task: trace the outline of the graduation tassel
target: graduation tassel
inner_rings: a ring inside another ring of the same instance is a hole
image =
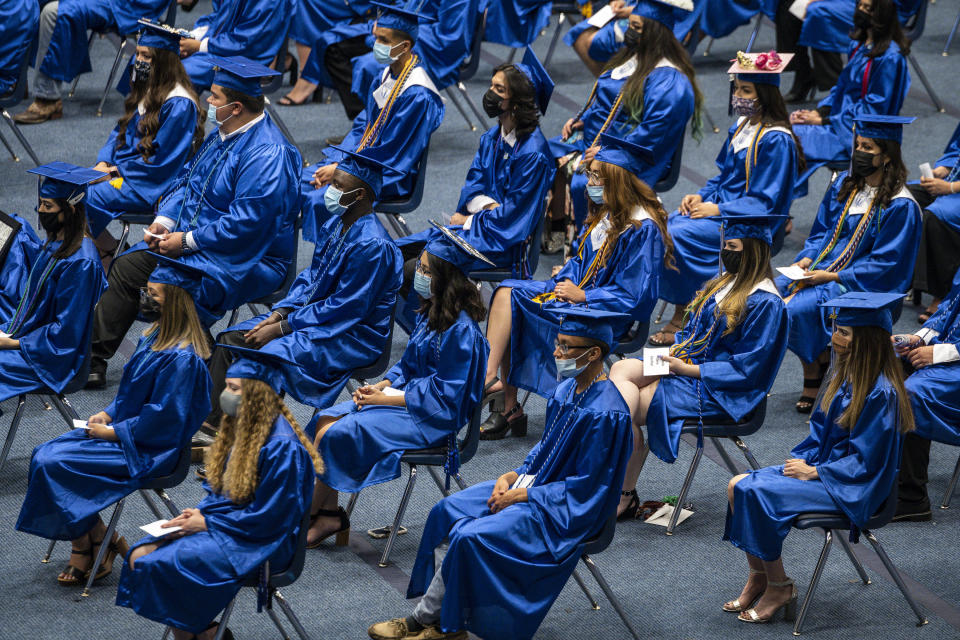
[[[446,475],[445,482],[445,490],[449,492],[451,484],[451,477],[455,476],[459,473],[460,463],[459,450],[457,440],[455,434],[449,434],[447,442],[447,455],[444,466],[444,470]]]

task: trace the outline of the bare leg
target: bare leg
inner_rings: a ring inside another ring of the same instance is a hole
[[[674,312],[668,324],[656,332],[652,338],[656,344],[665,344],[674,342],[676,332],[682,328],[683,317],[687,304],[675,305]]]
[[[803,413],[809,413],[818,394],[826,368],[829,363],[829,351],[825,350],[812,362],[808,363],[801,360],[803,375],[803,388],[800,399],[797,403],[797,410]]]
[[[134,549],[131,553],[129,559],[129,565],[131,569],[135,569],[135,563],[142,557],[157,550],[160,545],[156,544],[145,544]]]
[[[593,75],[597,77],[602,73],[603,65],[589,56],[589,50],[593,39],[598,30],[597,28],[587,28],[575,41],[573,46],[574,50]]]
[[[509,347],[512,324],[511,293],[513,288],[507,287],[499,287],[496,292],[491,304],[487,326],[487,338],[490,346],[490,350],[488,358],[485,382],[489,383],[496,377],[503,358]],[[490,390],[496,390],[501,387],[498,386]],[[502,380],[506,378],[505,373]]]
[[[296,47],[299,68],[301,72],[305,65],[307,59],[312,51],[312,47],[310,46],[299,43],[295,43]]]
[[[626,359],[615,363],[611,369],[609,378],[618,389],[626,402],[631,413],[634,432],[634,448],[628,463],[624,481],[623,490],[630,491],[634,489],[650,449],[643,436],[641,428],[646,422],[647,411],[655,393],[659,381],[657,377],[643,375],[643,363],[636,359]],[[629,504],[631,496],[622,495],[618,509],[618,515],[624,511]]]
[[[792,583],[781,586],[775,586],[771,583],[781,583],[788,582],[789,578],[785,574],[781,557],[773,561],[762,561],[754,559],[761,562],[766,573],[767,586],[762,595],[753,608],[759,618],[767,618],[791,599],[795,588]],[[741,616],[746,617],[745,611]]]
[[[737,611],[748,608],[763,593],[767,586],[767,577],[763,563],[759,558],[747,553],[746,555],[750,571],[747,581],[740,594],[736,600],[725,603],[723,608],[728,611]],[[734,486],[748,474],[741,474],[732,478],[728,483],[727,492],[730,508],[732,513],[734,502]]]
[[[319,480],[315,482],[314,493],[311,508],[311,513],[315,513],[320,510],[336,510],[338,506],[338,492]],[[319,516],[313,520],[308,533],[308,545],[332,532],[340,528],[340,518],[335,516]],[[315,445],[319,446],[320,441],[327,431],[339,418],[333,417],[324,417],[318,420]]]

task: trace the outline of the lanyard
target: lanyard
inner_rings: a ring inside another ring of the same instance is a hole
[[[343,231],[343,226],[342,219],[339,219],[335,225],[330,235],[318,260],[319,267],[309,294],[303,304],[307,304],[312,300],[314,295],[322,282],[324,277],[340,252],[345,240],[347,233]],[[327,256],[332,246],[333,248],[333,253]],[[339,239],[335,241],[339,234]]]
[[[195,226],[199,217],[204,195],[211,178],[234,145],[242,137],[238,134],[223,150],[220,154],[204,180],[195,208],[195,213],[191,220],[190,226]],[[214,147],[214,143],[218,138],[220,134],[216,133],[199,153],[184,182],[184,187],[187,192],[182,200],[175,227],[178,227],[185,208],[190,188],[190,181],[194,172],[207,152]]]
[[[552,460],[570,425],[582,401],[586,396],[588,391],[593,385],[603,374],[602,368],[601,370],[580,395],[569,414],[567,419],[561,428],[558,436],[554,441],[547,455],[535,470],[531,468],[528,471],[528,475],[535,475],[548,466],[548,463]],[[544,430],[544,438],[553,431],[560,413],[559,409],[552,422]],[[570,391],[562,406],[566,406],[570,404],[576,389],[576,383],[571,385]]]

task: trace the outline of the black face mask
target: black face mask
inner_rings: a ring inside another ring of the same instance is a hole
[[[854,12],[853,21],[855,28],[860,29],[866,29],[871,27],[872,21],[872,15],[859,9],[858,9]]]
[[[624,33],[624,42],[626,46],[632,49],[636,49],[638,47],[641,40],[641,33],[635,29],[629,27]]]
[[[721,250],[721,261],[726,271],[733,274],[737,274],[741,265],[742,255],[742,251],[727,249],[725,248]]]
[[[154,298],[142,290],[139,305],[139,314],[140,318],[147,322],[155,322],[160,319],[161,311],[161,305]]]
[[[141,60],[135,60],[132,71],[131,82],[136,85],[143,85],[148,81],[152,67],[151,63]]]
[[[53,212],[45,211],[40,211],[38,207],[36,210],[40,224],[47,234],[51,238],[56,236],[62,230],[64,225],[59,219],[60,211]]]
[[[875,172],[877,168],[873,163],[875,155],[864,151],[857,150],[853,152],[851,171],[853,176],[859,178],[865,178]]]
[[[505,111],[501,106],[503,99],[491,89],[483,95],[482,102],[483,109],[488,117],[493,118],[497,118]]]

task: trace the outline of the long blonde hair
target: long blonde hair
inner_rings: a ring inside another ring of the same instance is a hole
[[[693,314],[715,294],[732,281],[733,285],[731,290],[717,306],[715,313],[725,315],[727,326],[723,335],[731,333],[741,321],[746,311],[747,300],[754,287],[764,280],[774,278],[770,263],[770,247],[763,241],[753,238],[742,238],[743,247],[740,267],[737,274],[726,272],[706,284],[703,290],[699,291],[685,311],[684,323],[686,323],[686,315]]]
[[[209,341],[197,314],[193,299],[187,291],[174,285],[153,283],[163,289],[164,297],[159,320],[151,324],[144,332],[144,336],[156,335],[151,348],[155,351],[192,346],[195,353],[205,360],[210,359],[211,353]]]
[[[235,503],[242,504],[251,501],[259,483],[258,470],[259,454],[271,431],[278,416],[282,414],[313,461],[313,467],[318,474],[323,473],[324,465],[318,453],[278,394],[266,383],[253,379],[242,379],[241,384],[242,398],[237,419],[225,414],[221,420],[218,436],[205,455],[206,475],[208,484],[216,493],[228,496]]]

